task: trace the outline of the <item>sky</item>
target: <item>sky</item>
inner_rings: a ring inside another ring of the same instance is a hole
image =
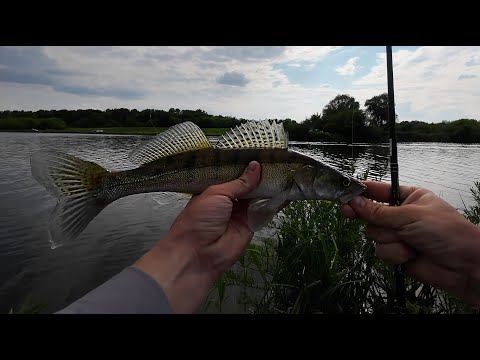
[[[79,47],[45,46],[19,47],[0,47],[0,110],[104,109],[125,108],[141,110],[148,109],[201,109],[211,114],[258,120],[267,118],[290,119],[300,122],[321,111],[338,94],[352,95],[364,109],[365,100],[387,91],[386,50],[384,46],[304,46],[300,47],[282,46],[235,46],[149,47],[139,46],[117,47]],[[423,47],[393,47],[394,92],[398,121],[413,121],[437,122],[468,118],[480,119],[480,47],[431,46]]]

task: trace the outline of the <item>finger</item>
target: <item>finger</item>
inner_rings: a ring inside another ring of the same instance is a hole
[[[353,219],[357,217],[356,213],[355,212],[349,204],[343,204],[340,208],[342,215],[348,218],[352,218]]]
[[[377,201],[386,203],[390,203],[391,199],[391,183],[386,183],[374,181],[363,181],[364,184],[368,186],[365,195],[366,197]],[[402,202],[411,194],[418,189],[417,187],[401,185],[400,188],[400,202]]]
[[[406,264],[406,271],[422,282],[451,293],[459,297],[463,297],[467,295],[465,292],[467,288],[468,284],[467,285],[468,278],[464,275],[458,272],[436,264],[428,258],[422,257],[418,257],[411,262]]]
[[[397,231],[391,229],[373,225],[369,223],[366,228],[366,232],[367,236],[379,243],[385,244],[398,242],[400,243],[402,242],[398,235]]]
[[[254,190],[258,185],[260,181],[261,172],[261,168],[259,163],[255,161],[251,161],[247,167],[239,178],[229,182],[209,187],[205,192],[212,194],[225,195],[232,199],[235,199],[243,196]]]
[[[231,222],[226,232],[230,236],[221,236],[218,240],[207,247],[204,251],[211,259],[215,259],[215,264],[213,264],[217,270],[222,271],[234,265],[241,255],[245,250],[253,237],[253,233],[249,230],[248,226],[243,226],[237,223]]]
[[[376,255],[380,258],[387,263],[392,265],[397,264],[402,264],[415,258],[416,254],[412,249],[404,244],[400,243],[389,243],[387,244],[381,244],[377,245],[376,250]]]
[[[348,203],[358,216],[359,217],[374,225],[389,228],[393,228],[395,229],[415,221],[414,215],[409,210],[402,206],[389,206],[371,201],[362,196],[357,196]]]

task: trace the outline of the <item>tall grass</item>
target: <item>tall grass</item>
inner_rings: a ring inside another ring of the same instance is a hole
[[[228,271],[217,281],[215,290],[207,300],[206,309],[216,306],[214,310],[222,313],[227,290],[233,287],[240,290],[237,303],[244,311],[252,313],[339,313],[354,314],[395,313],[394,303],[395,295],[393,267],[386,264],[375,255],[374,241],[365,235],[365,223],[361,220],[342,217],[338,204],[322,201],[300,201],[291,203],[278,217],[273,227],[274,235],[259,245],[252,243],[244,253],[235,267]],[[465,304],[456,298],[407,276],[405,280],[406,290],[407,313],[437,313],[441,314],[456,313],[479,313],[479,309]],[[480,183],[475,183],[476,190],[471,190],[476,196],[477,205],[466,210],[465,216],[474,223],[479,224],[480,204]]]
[[[473,196],[475,203],[474,205],[467,207],[464,211],[465,217],[470,221],[475,224],[480,225],[480,182],[474,182],[474,186],[470,190]]]

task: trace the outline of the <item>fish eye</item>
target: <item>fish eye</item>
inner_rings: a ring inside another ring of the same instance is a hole
[[[346,178],[344,178],[343,181],[343,185],[346,187],[350,186],[351,182],[350,179]]]

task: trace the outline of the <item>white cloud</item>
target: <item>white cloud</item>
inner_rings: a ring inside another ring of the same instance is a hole
[[[415,50],[398,50],[393,53],[393,65],[395,98],[396,104],[404,104],[413,112],[418,113],[411,116],[403,116],[399,113],[399,120],[417,120],[431,122],[439,122],[445,119],[454,120],[463,117],[480,119],[480,65],[475,65],[475,61],[480,60],[480,47],[422,47]],[[378,54],[376,63],[368,74],[353,83],[356,88],[372,89],[377,93],[387,91],[386,64],[386,54]],[[462,76],[469,80],[458,80]]]
[[[356,70],[356,63],[359,58],[358,57],[355,57],[351,58],[342,66],[337,67],[335,70],[338,74],[345,76],[346,75],[354,75],[354,74]]]
[[[319,46],[315,47],[311,46],[301,46],[297,47],[287,47],[285,51],[279,56],[278,61],[280,63],[295,62],[316,62],[321,60],[325,58],[330,54],[335,51],[339,50],[342,47],[336,46]]]

